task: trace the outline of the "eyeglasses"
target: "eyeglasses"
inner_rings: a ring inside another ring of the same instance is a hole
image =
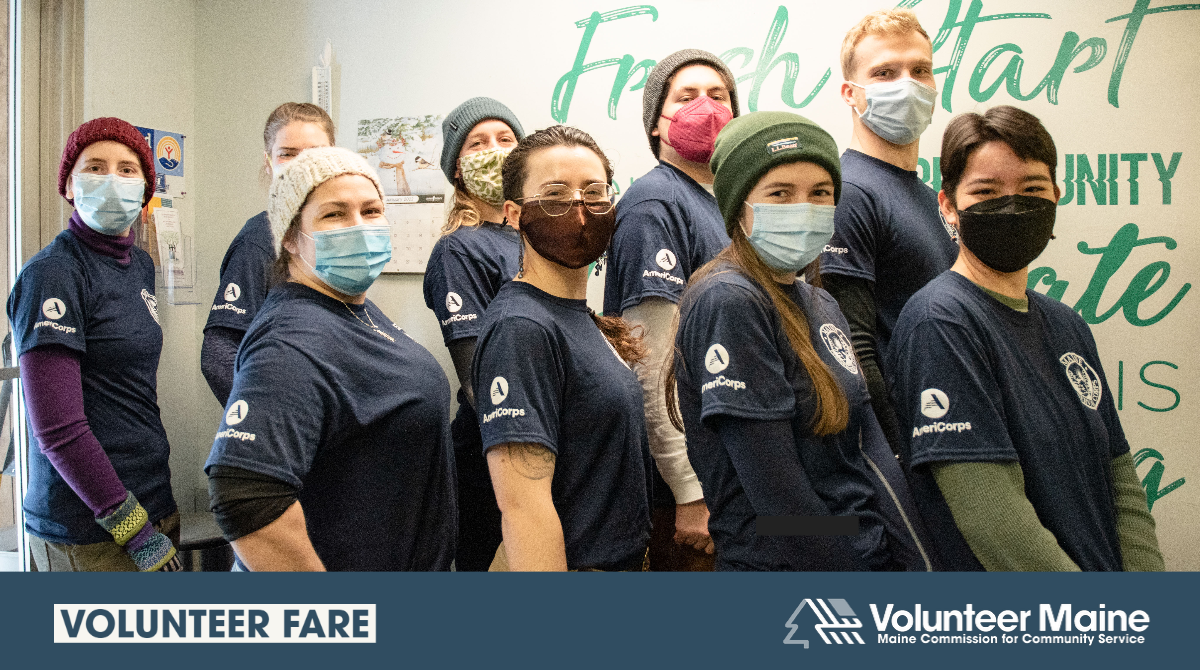
[[[609,184],[595,183],[579,189],[573,189],[564,184],[550,184],[544,187],[542,192],[528,197],[515,199],[516,202],[536,202],[548,216],[561,216],[567,213],[575,203],[581,201],[588,210],[595,214],[606,214],[614,209],[617,198],[615,190]]]

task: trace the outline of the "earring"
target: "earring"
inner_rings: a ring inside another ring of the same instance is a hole
[[[953,241],[957,243],[959,240],[957,230],[951,225],[947,221],[943,213],[939,210],[939,216],[945,229]]]
[[[524,241],[522,241],[519,252],[519,268],[517,278],[523,278],[524,266],[523,268],[524,254]]]
[[[604,268],[607,257],[607,251],[605,251],[597,260],[595,263],[595,267],[594,276],[599,276],[601,272]]]

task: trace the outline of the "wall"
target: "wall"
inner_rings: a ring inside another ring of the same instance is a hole
[[[113,115],[140,126],[183,133],[188,136],[184,143],[185,161],[190,161],[195,133],[194,85],[195,53],[195,4],[189,0],[124,0],[117,2],[88,1],[84,9],[84,119]],[[200,480],[195,474],[202,451],[205,455],[216,423],[212,413],[198,411],[205,395],[216,404],[199,373],[199,333],[209,305],[169,305],[163,290],[159,292],[159,310],[164,336],[158,388],[163,420],[172,449],[173,488],[182,510],[193,510],[193,492]],[[185,235],[195,233],[196,211],[204,211],[192,193],[175,201]],[[189,162],[185,170],[191,185],[195,183],[196,164]]]
[[[796,110],[826,127],[843,148],[849,140],[850,113],[838,99],[838,50],[844,30],[869,10],[896,5],[893,0],[850,3],[677,1],[567,3],[532,1],[519,3],[224,2],[89,3],[88,113],[118,113],[141,123],[190,132],[190,181],[196,195],[184,202],[184,221],[195,229],[202,296],[215,294],[220,256],[245,219],[264,208],[265,190],[258,180],[262,123],[275,104],[310,97],[310,70],[327,37],[335,45],[334,110],[339,145],[353,148],[356,122],[361,118],[445,112],[468,97],[488,94],[510,104],[528,131],[562,121],[589,130],[612,157],[622,187],[654,165],[640,123],[640,83],[652,61],[682,47],[699,47],[724,55],[739,78],[742,109]],[[1181,479],[1153,508],[1170,568],[1200,569],[1195,515],[1200,509],[1200,455],[1190,437],[1200,429],[1195,403],[1200,384],[1192,336],[1200,322],[1195,284],[1200,234],[1192,224],[1200,187],[1196,129],[1188,121],[1200,98],[1192,48],[1200,17],[1193,5],[1131,21],[1135,0],[1013,1],[907,0],[935,39],[940,95],[934,123],[922,138],[922,175],[936,187],[940,134],[953,114],[1014,102],[1042,118],[1059,145],[1059,184],[1074,195],[1059,208],[1058,238],[1034,265],[1043,290],[1076,307],[1092,325],[1110,384],[1135,453],[1142,451],[1139,476],[1157,476],[1159,493]],[[174,448],[177,491],[204,491],[200,468],[220,412],[199,376],[197,360],[206,307],[167,309],[168,351],[160,374],[164,415]],[[383,276],[370,297],[450,368],[434,318],[421,299],[420,275]],[[96,45],[116,46],[110,29],[132,27],[149,36],[158,25],[169,26],[169,37],[119,43],[129,59],[98,61]],[[1091,172],[1078,179],[1081,160]],[[1168,179],[1175,153],[1182,157]]]

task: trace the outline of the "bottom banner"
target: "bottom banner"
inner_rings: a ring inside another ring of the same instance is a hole
[[[173,644],[155,652],[156,663],[185,668],[235,668],[286,663],[299,669],[349,663],[387,663],[387,667],[472,666],[690,668],[844,666],[885,663],[890,667],[970,665],[976,667],[1083,665],[1093,668],[1194,664],[1195,594],[1200,593],[1198,573],[1086,574],[575,573],[571,574],[251,574],[247,573],[99,574],[0,574],[0,639],[5,660],[126,668],[141,652],[87,644]]]

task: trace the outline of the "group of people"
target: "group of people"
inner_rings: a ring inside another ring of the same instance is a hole
[[[441,167],[455,193],[424,278],[424,301],[436,315],[459,382],[457,414],[450,420],[450,385],[437,360],[364,295],[392,254],[381,183],[362,156],[336,147],[332,120],[313,104],[286,103],[270,114],[264,133],[268,209],[247,221],[222,260],[220,286],[205,329],[201,368],[225,411],[206,464],[212,513],[236,554],[235,570],[985,570],[1163,570],[1154,528],[1089,327],[1070,308],[1026,288],[1028,266],[1052,240],[1058,195],[1054,141],[1036,117],[1012,106],[959,115],[946,127],[941,148],[942,190],[935,194],[916,175],[919,139],[931,119],[936,91],[930,39],[909,9],[870,13],[845,36],[840,95],[853,121],[851,145],[841,155],[826,129],[785,111],[739,114],[735,76],[716,55],[688,48],[663,58],[645,80],[643,129],[658,164],[617,198],[611,163],[589,134],[556,125],[528,134],[508,106],[489,98],[471,98],[444,117]],[[24,267],[8,301],[33,436],[26,516],[37,570],[170,570],[178,567],[179,524],[154,386],[161,342],[152,263],[128,232],[153,190],[154,166],[144,139],[124,121],[104,117],[74,131],[63,153],[58,190],[76,207],[68,228]],[[589,272],[604,265],[604,313],[596,315],[585,302]]]

